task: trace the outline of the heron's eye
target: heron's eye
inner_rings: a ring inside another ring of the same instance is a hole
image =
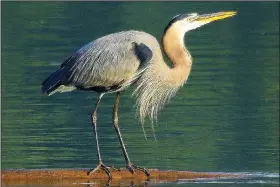
[[[197,17],[199,15],[196,13],[192,13],[191,12],[190,17]]]
[[[194,20],[198,15],[197,13],[190,13],[186,19],[186,21],[190,22]]]

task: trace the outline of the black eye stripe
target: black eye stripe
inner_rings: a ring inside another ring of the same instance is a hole
[[[171,27],[172,24],[189,16],[189,14],[180,14],[176,16],[168,23],[169,24],[165,27],[164,31],[164,35],[165,34],[167,30]]]
[[[171,27],[172,24],[178,21],[185,19],[189,17],[190,19],[188,20],[191,20],[196,17],[197,17],[198,14],[196,13],[190,13],[188,14],[180,14],[175,16],[168,24],[165,28],[164,30],[164,34],[165,34],[167,30]]]

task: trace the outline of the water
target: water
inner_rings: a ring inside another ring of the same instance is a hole
[[[151,126],[147,123],[145,127],[149,140],[144,139],[141,127],[135,117],[134,98],[130,98],[132,88],[123,93],[120,102],[120,126],[127,149],[133,163],[143,167],[152,168],[209,172],[234,172],[267,173],[278,176],[279,170],[279,10],[279,2],[102,2],[2,2],[2,9],[2,137],[2,169],[15,168],[84,168],[95,167],[97,160],[94,140],[91,130],[90,117],[97,95],[96,93],[78,92],[59,94],[48,97],[40,94],[40,86],[43,80],[77,49],[92,40],[109,33],[131,29],[147,31],[159,39],[168,21],[178,13],[193,12],[206,13],[226,10],[239,12],[236,16],[210,24],[187,34],[186,43],[194,59],[192,71],[187,83],[161,112],[155,129],[157,141],[153,139]],[[99,132],[101,152],[105,164],[124,167],[124,159],[110,119],[115,96],[107,95],[102,101],[99,111]],[[254,186],[279,186],[279,178],[274,178],[272,183],[269,177],[263,176],[255,180]],[[194,182],[182,181],[174,184],[163,184],[169,186],[212,186],[207,182],[202,181]],[[220,186],[248,186],[248,183],[236,181],[223,182]],[[214,187],[221,182],[210,181]]]

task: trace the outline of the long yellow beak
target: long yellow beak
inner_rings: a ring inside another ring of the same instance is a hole
[[[199,16],[196,21],[208,23],[214,21],[227,18],[236,15],[236,12],[217,12],[219,13],[215,13],[207,14],[199,15]]]

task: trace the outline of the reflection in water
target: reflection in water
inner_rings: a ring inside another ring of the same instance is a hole
[[[94,138],[91,132],[90,116],[96,97],[95,93],[76,92],[46,97],[40,94],[40,84],[48,74],[58,68],[51,62],[62,62],[74,51],[89,41],[109,33],[131,29],[144,30],[160,39],[162,31],[168,20],[179,13],[189,12],[208,13],[217,10],[235,10],[239,14],[230,21],[222,21],[186,35],[186,44],[194,59],[192,71],[187,83],[161,113],[155,129],[158,145],[153,139],[150,124],[146,124],[148,140],[144,139],[141,127],[135,117],[134,98],[130,98],[131,90],[128,90],[120,101],[120,127],[130,156],[134,163],[149,168],[201,171],[246,171],[279,172],[279,11],[277,2],[146,2],[2,2],[2,71],[1,75],[2,87],[2,119],[1,123],[2,137],[2,168],[93,168],[97,162],[95,152]],[[105,164],[124,168],[124,162],[111,121],[111,115],[114,96],[107,96],[101,104],[99,112],[100,126],[99,130],[101,149]],[[238,187],[247,185],[237,184]]]
[[[179,184],[239,184],[245,185],[248,184],[263,184],[263,185],[267,184],[271,184],[276,186],[279,185],[279,173],[262,173],[258,172],[254,173],[244,172],[241,172],[237,173],[231,173],[231,174],[239,176],[243,176],[241,177],[232,178],[226,177],[217,179],[217,178],[210,179],[200,178],[202,179],[190,180],[186,180],[184,179],[177,182]]]

